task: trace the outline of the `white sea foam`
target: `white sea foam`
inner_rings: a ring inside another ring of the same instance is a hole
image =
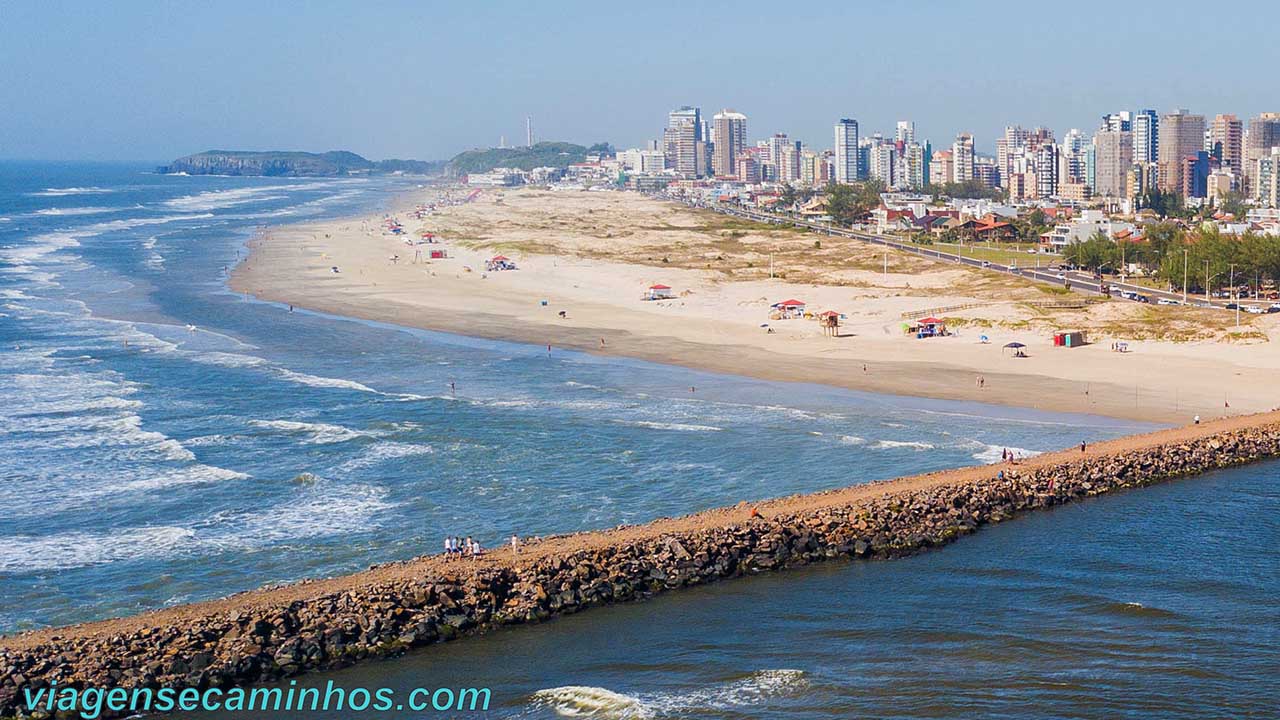
[[[84,206],[82,207],[60,208],[45,208],[34,211],[34,214],[41,216],[76,216],[102,214],[119,212],[128,208],[120,207]]]
[[[400,458],[432,454],[435,450],[430,445],[385,441],[374,444],[361,456],[344,463],[337,468],[339,472],[350,472],[372,466],[388,460]]]
[[[867,441],[862,437],[851,435],[840,435],[840,443],[848,445],[862,445]]]
[[[250,420],[249,424],[255,427],[274,430],[286,433],[303,435],[307,436],[306,442],[313,444],[330,444],[349,441],[359,437],[368,437],[369,434],[338,425],[297,421],[279,420]]]
[[[920,451],[932,449],[936,446],[932,444],[918,441],[910,441],[878,440],[869,447],[880,449],[888,449],[905,448]]]
[[[113,189],[92,186],[88,187],[48,188],[43,191],[30,193],[31,196],[42,197],[57,197],[73,195],[98,194],[104,194],[114,192]]]
[[[195,533],[192,529],[170,526],[147,526],[132,528],[120,528],[105,532],[86,532],[76,531],[36,537],[21,535],[0,538],[0,572],[28,572],[44,570],[62,570],[132,559],[165,557],[194,538]]]
[[[207,191],[192,195],[175,198],[165,201],[165,205],[172,208],[191,211],[206,211],[255,202],[284,199],[288,196],[271,193],[325,187],[328,183],[308,183],[296,185],[275,185]]]
[[[1004,450],[1009,450],[1013,452],[1017,458],[1026,458],[1041,454],[1040,451],[1029,450],[1022,448],[984,444],[981,444],[983,449],[972,454],[973,459],[986,463],[995,463],[1002,460],[1002,454]]]
[[[810,684],[803,671],[783,669],[757,671],[740,680],[682,692],[629,695],[598,687],[586,686],[565,686],[536,691],[531,697],[533,706],[550,708],[561,717],[589,717],[613,720],[639,720],[664,717],[695,717],[711,714],[718,716],[734,708],[757,707],[771,698],[798,694],[807,690]]]
[[[644,421],[626,421],[620,420],[615,422],[624,425],[662,430],[680,431],[687,432],[715,432],[724,430],[720,427],[705,425],[666,422]]]
[[[282,368],[277,368],[281,375],[292,382],[313,387],[343,389],[348,389],[377,394],[383,393],[358,382],[351,380],[316,376],[297,372]]]

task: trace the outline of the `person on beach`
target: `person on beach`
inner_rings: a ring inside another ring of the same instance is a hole
[[[463,544],[463,553],[468,556],[473,555],[473,546],[474,542],[471,536],[467,536]]]
[[[1086,453],[1087,446],[1085,441],[1080,442],[1080,449],[1082,454]]]
[[[510,539],[513,556],[519,556],[519,551],[520,543],[517,535],[513,534]]]
[[[753,520],[758,519],[764,519],[764,517],[759,511],[757,507],[753,506],[750,511],[749,518]]]
[[[1200,423],[1200,416],[1196,415],[1193,420],[1193,421],[1195,425],[1199,425]]]

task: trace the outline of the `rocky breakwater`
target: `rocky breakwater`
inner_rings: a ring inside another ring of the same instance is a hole
[[[271,681],[309,671],[337,668],[510,624],[534,622],[604,604],[641,599],[668,590],[840,557],[888,559],[946,544],[989,523],[1103,493],[1280,456],[1280,416],[1273,414],[1167,431],[1105,443],[1084,453],[1079,448],[1041,456],[1022,464],[966,468],[760,503],[760,517],[752,517],[745,505],[607,531],[551,538],[528,546],[520,556],[447,563],[433,556],[381,567],[352,576],[250,592],[219,601],[169,609],[135,617],[20,635],[0,640],[0,717],[28,716],[23,691],[51,687],[141,688],[224,688]]]

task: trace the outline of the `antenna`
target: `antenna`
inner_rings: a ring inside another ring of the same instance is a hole
[[[533,142],[533,136],[531,116],[526,116],[526,132],[527,146],[532,148]]]

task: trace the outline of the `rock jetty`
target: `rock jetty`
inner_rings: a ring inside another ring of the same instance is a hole
[[[512,624],[531,623],[601,605],[643,599],[665,591],[836,558],[889,559],[944,545],[991,523],[1100,494],[1280,456],[1280,414],[1274,413],[1169,430],[1043,455],[1024,462],[959,469],[760,503],[757,518],[747,504],[615,530],[550,538],[528,545],[514,558],[510,550],[479,560],[446,562],[435,556],[379,567],[352,576],[253,591],[222,600],[157,611],[135,617],[33,632],[0,639],[0,717],[25,717],[22,689],[48,687],[198,688],[242,686],[387,656]]]

